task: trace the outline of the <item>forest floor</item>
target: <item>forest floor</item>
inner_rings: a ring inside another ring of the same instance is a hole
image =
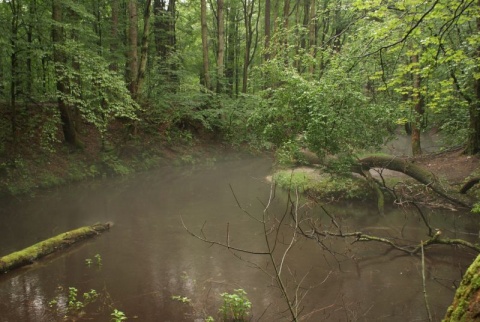
[[[476,171],[480,171],[480,158],[478,155],[470,156],[464,154],[462,149],[456,149],[454,150],[445,152],[428,154],[414,159],[416,163],[426,168],[438,176],[443,177],[448,180],[452,184],[462,184],[469,176],[474,175]]]

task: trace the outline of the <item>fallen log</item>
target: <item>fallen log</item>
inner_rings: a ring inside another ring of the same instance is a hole
[[[473,207],[473,201],[464,194],[449,187],[449,185],[442,183],[436,175],[424,168],[404,159],[392,156],[371,156],[358,160],[358,166],[361,168],[356,170],[356,172],[362,172],[374,168],[383,168],[403,173],[423,184],[429,188],[440,196],[454,204],[464,207],[469,208]]]
[[[465,194],[471,187],[480,182],[480,178],[473,178],[468,182],[459,190],[455,190],[447,183],[440,180],[435,174],[410,160],[399,157],[388,155],[371,155],[358,160],[351,166],[351,171],[366,177],[365,173],[373,168],[380,168],[400,172],[414,179],[423,184],[444,199],[455,205],[467,208],[472,208],[474,203],[472,199]],[[300,150],[305,160],[312,164],[322,163],[328,167],[328,161],[315,158],[315,154],[307,150]]]
[[[56,236],[40,242],[24,249],[7,255],[0,258],[0,273],[5,273],[19,267],[27,265],[58,250],[71,246],[71,245],[80,241],[97,235],[107,230],[111,227],[111,223],[107,223],[103,224],[95,224],[91,226],[86,226],[60,234]]]

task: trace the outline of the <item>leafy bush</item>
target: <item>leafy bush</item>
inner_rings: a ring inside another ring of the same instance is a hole
[[[226,293],[222,293],[221,296],[223,299],[223,304],[219,311],[223,314],[224,321],[245,321],[248,315],[251,308],[251,304],[246,295],[248,294],[242,289],[235,289],[233,294]]]

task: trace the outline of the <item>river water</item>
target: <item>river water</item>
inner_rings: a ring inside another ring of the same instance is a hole
[[[266,256],[241,254],[242,260],[225,248],[204,243],[188,234],[182,226],[182,220],[189,229],[198,233],[202,227],[206,238],[223,242],[228,239],[231,246],[257,251],[265,251],[265,241],[261,224],[248,216],[238,207],[236,199],[250,215],[260,218],[269,199],[270,185],[264,178],[271,173],[271,160],[263,158],[246,158],[220,162],[207,166],[168,167],[124,179],[110,179],[68,186],[27,198],[1,200],[0,256],[4,255],[65,231],[93,223],[110,221],[115,224],[108,232],[21,269],[0,276],[0,321],[62,321],[66,313],[71,321],[109,321],[114,308],[124,312],[130,321],[202,321],[202,317],[210,315],[220,320],[218,310],[222,303],[220,293],[244,289],[252,303],[252,321],[289,321],[285,303],[271,276],[272,268]],[[359,243],[331,238],[324,240],[325,249],[313,241],[299,238],[286,257],[282,273],[286,287],[292,292],[307,293],[300,304],[301,314],[307,321],[428,321],[422,285],[422,269],[420,257],[406,255],[375,243]],[[359,230],[382,236],[401,237],[414,243],[427,238],[421,219],[411,210],[391,208],[381,217],[373,205],[362,203],[344,203],[336,206],[325,205],[329,212],[335,215],[345,231]],[[476,253],[454,247],[435,246],[427,249],[425,270],[428,301],[434,321],[440,321],[453,297],[455,288]],[[468,214],[435,210],[425,212],[434,227],[442,229],[444,234],[472,240],[478,237],[478,224]],[[75,287],[80,295],[94,288],[100,297],[78,313],[64,311],[69,287]],[[286,207],[286,193],[278,191],[268,211],[272,216],[284,214]],[[322,221],[325,228],[331,227],[330,220],[318,206],[303,206],[298,210]],[[279,231],[280,244],[275,254],[278,262],[291,238],[291,230],[284,228]],[[173,300],[172,296],[186,297],[185,301]],[[94,259],[97,254],[101,257],[101,266]],[[92,258],[91,266],[85,262]]]

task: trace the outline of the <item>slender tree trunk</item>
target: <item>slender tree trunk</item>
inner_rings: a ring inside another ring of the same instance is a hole
[[[311,0],[310,6],[309,21],[309,26],[308,24],[309,32],[309,46],[310,54],[312,61],[309,66],[309,75],[313,75],[315,71],[316,48],[316,39],[317,37],[316,32],[317,28],[316,13],[316,9],[315,0]]]
[[[97,37],[97,42],[99,53],[102,54],[103,37],[102,26],[101,28],[102,22],[101,4],[99,0],[94,0],[93,3],[93,7],[95,19],[95,21],[93,25],[94,31],[96,33]]]
[[[112,13],[111,22],[112,23],[111,30],[111,34],[112,42],[111,40],[110,50],[111,56],[112,61],[109,66],[110,70],[114,71],[118,71],[118,64],[116,58],[116,53],[118,49],[117,40],[119,36],[119,0],[112,0],[111,3],[111,9]]]
[[[61,47],[63,43],[63,28],[59,26],[62,22],[62,0],[53,0],[52,5],[52,18],[55,23],[52,28],[52,38],[54,46],[54,51],[53,56],[57,80],[56,81],[56,86],[58,94],[58,106],[62,123],[63,132],[66,142],[76,147],[81,147],[82,143],[79,141],[75,126],[74,119],[72,116],[72,112],[70,108],[62,97],[62,95],[67,95],[68,93],[66,81],[62,74],[61,66],[66,64],[66,58],[62,48]]]
[[[279,19],[278,18],[280,3],[281,0],[271,0],[269,1],[273,1],[273,16],[271,20],[272,23],[273,21],[273,29],[272,27],[273,33],[276,33],[278,31],[279,27],[277,23]]]
[[[154,22],[155,32],[154,31],[155,36],[156,50],[157,54],[163,61],[167,59],[168,53],[168,31],[169,33],[168,26],[168,15],[166,11],[166,5],[165,0],[155,0],[154,2],[155,24]]]
[[[208,40],[207,17],[207,11],[206,0],[201,0],[201,28],[202,42],[203,64],[203,68],[202,72],[203,80],[203,84],[207,90],[211,89],[209,70],[208,46]]]
[[[326,37],[327,33],[330,28],[330,20],[328,15],[327,12],[329,1],[325,0],[323,4],[322,11],[322,21],[320,30],[321,33],[319,38],[319,44],[321,48],[325,48],[326,44]],[[322,78],[325,70],[326,65],[325,58],[324,50],[320,50],[319,55],[320,55],[319,60],[318,66],[319,74],[319,79]]]
[[[16,149],[17,141],[17,106],[18,80],[18,55],[17,57],[18,49],[18,33],[20,14],[19,9],[19,5],[18,1],[12,0],[10,3],[12,15],[11,26],[11,37],[10,42],[12,51],[10,57],[10,74],[11,72],[10,81],[10,112],[11,134],[12,141],[14,149]]]
[[[33,0],[29,6],[29,20],[27,28],[27,37],[28,47],[31,50],[28,50],[26,63],[27,67],[26,93],[31,96],[34,94],[33,91],[32,82],[34,78],[32,66],[32,54],[33,42],[34,20],[34,16],[36,8],[36,0]]]
[[[302,24],[303,30],[300,31],[300,39],[299,48],[297,48],[297,52],[299,55],[301,50],[303,56],[309,51],[309,47],[310,43],[309,40],[310,34],[309,30],[310,24],[310,12],[311,0],[303,0],[303,15]],[[298,58],[296,62],[297,70],[300,74],[304,72],[307,66],[302,65],[302,60]],[[301,8],[298,4],[296,8]]]
[[[412,120],[412,132],[411,136],[412,152],[413,156],[421,155],[422,153],[420,136],[421,132],[421,125],[424,112],[424,106],[423,98],[421,92],[421,77],[419,74],[419,58],[418,54],[411,56],[411,63],[415,65],[413,68],[413,89],[412,98],[413,104],[414,120]]]
[[[169,34],[169,39],[170,51],[173,52],[176,50],[176,0],[170,0],[169,3],[167,11],[168,11],[169,15],[169,31],[168,36]]]
[[[5,95],[4,81],[5,77],[4,71],[4,67],[2,63],[0,63],[0,96],[1,98],[5,97],[6,93]]]
[[[474,88],[474,97],[469,107],[469,131],[468,135],[466,153],[472,155],[480,152],[480,79],[474,78],[473,82]],[[480,32],[480,17],[476,17],[477,32]],[[478,46],[476,52],[477,62],[480,58],[480,46]],[[480,0],[477,0],[477,10],[480,10]],[[477,66],[477,74],[480,69],[480,63]]]
[[[254,6],[255,1],[250,2],[246,1],[243,1],[244,20],[245,30],[245,35],[246,39],[245,44],[244,61],[243,68],[242,89],[242,93],[246,93],[247,89],[248,81],[248,68],[250,60],[250,55],[252,39],[252,27],[251,23],[252,17],[251,13],[254,12],[250,6]]]
[[[138,24],[137,1],[135,0],[128,0],[129,27],[128,45],[129,45],[127,64],[128,64],[127,71],[127,78],[128,86],[129,90],[133,97],[137,97],[137,91],[136,84],[137,86],[138,60]]]
[[[82,99],[82,83],[80,74],[81,72],[81,63],[78,55],[74,54],[71,59],[71,63],[72,67],[75,72],[70,82],[78,89],[74,91],[73,90],[71,95],[75,97],[75,101],[78,101]],[[77,133],[81,133],[81,115],[80,110],[78,104],[75,103],[68,107],[72,110],[72,116],[74,120],[75,129]],[[68,9],[68,21],[78,23],[79,19],[78,15],[74,12]],[[79,41],[78,33],[78,29],[72,29],[71,35],[71,39],[75,41]]]
[[[235,69],[237,50],[238,41],[237,24],[238,9],[236,5],[231,5],[228,11],[227,18],[228,23],[227,28],[227,37],[226,56],[225,69],[226,87],[226,91],[229,96],[232,96],[234,92],[235,78]]]
[[[145,78],[147,62],[148,58],[149,35],[150,29],[150,22],[152,2],[151,0],[147,0],[145,5],[144,22],[144,26],[141,44],[141,53],[138,72],[136,79],[135,94],[138,96],[142,89],[143,83]]]
[[[334,31],[332,47],[335,53],[340,53],[342,46],[342,35],[344,31],[344,24],[342,20],[342,11],[340,7],[341,3],[339,3],[338,5],[337,3],[334,13]]]
[[[271,12],[271,1],[269,0],[265,0],[265,8],[264,29],[265,36],[264,51],[264,58],[267,62],[270,58],[269,49],[270,51],[271,26],[270,20]]]
[[[225,37],[224,14],[224,0],[217,0],[217,22],[218,38],[217,61],[217,93],[223,93],[224,71],[224,64],[225,42]]]
[[[284,0],[283,15],[283,32],[284,40],[283,38],[284,53],[284,57],[285,65],[289,65],[288,58],[288,43],[289,45],[288,36],[289,23],[290,5],[290,1],[292,0]]]

